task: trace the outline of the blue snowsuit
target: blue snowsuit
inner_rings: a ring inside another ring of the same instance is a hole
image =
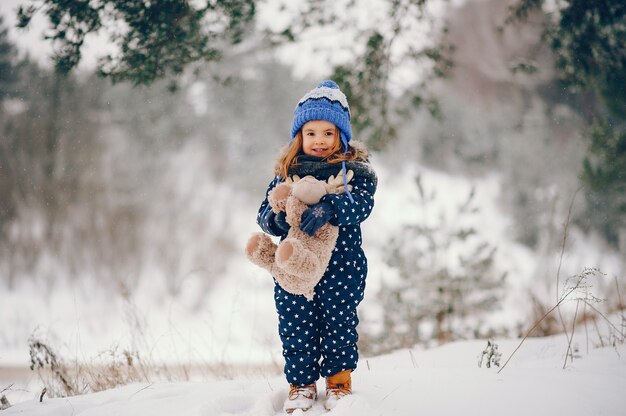
[[[274,296],[277,312],[279,316],[279,333],[282,343],[285,365],[284,372],[289,383],[295,385],[306,385],[315,382],[321,375],[325,377],[333,375],[341,371],[356,368],[358,359],[357,308],[363,297],[367,272],[367,260],[361,247],[362,242],[360,225],[370,214],[373,207],[377,178],[367,161],[346,162],[347,169],[353,170],[355,175],[350,183],[352,187],[352,203],[346,193],[325,195],[321,200],[332,204],[335,215],[329,222],[339,228],[338,239],[325,273],[315,288],[315,297],[309,302],[304,296],[291,294],[275,284]],[[320,157],[302,155],[298,156],[298,165],[289,175],[297,174],[301,177],[312,174],[317,179],[326,181],[330,175],[336,175],[342,165],[323,162]],[[267,219],[263,214],[266,210],[269,192],[280,182],[275,178],[269,185],[257,217],[257,222],[266,233],[284,238],[286,234],[281,234]]]

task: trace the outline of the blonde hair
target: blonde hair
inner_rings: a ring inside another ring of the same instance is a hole
[[[289,169],[298,166],[297,159],[302,150],[303,140],[302,131],[300,130],[289,144],[282,149],[279,157],[276,163],[274,173],[281,176],[283,179],[288,177]],[[348,151],[344,152],[340,136],[340,130],[335,126],[335,141],[332,145],[330,155],[323,159],[329,163],[339,163],[343,161],[363,160],[367,160],[367,152],[363,150],[348,146]]]

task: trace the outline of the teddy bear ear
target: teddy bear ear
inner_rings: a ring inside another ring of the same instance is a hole
[[[336,177],[331,176],[329,179],[329,183],[331,183],[332,178],[332,182],[338,185],[343,185],[343,171],[341,170],[340,169]],[[348,170],[346,173],[346,183],[350,182],[354,176],[354,172],[352,170]]]
[[[293,183],[293,182],[292,178],[288,176],[285,180],[285,183],[289,184]]]
[[[293,183],[299,182],[302,179],[297,175],[293,175],[292,180],[293,178]]]

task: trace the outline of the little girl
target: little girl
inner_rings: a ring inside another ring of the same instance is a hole
[[[312,174],[316,179],[325,181],[341,169],[344,175],[344,193],[324,195],[319,203],[308,208],[302,215],[300,229],[312,236],[326,222],[339,227],[337,242],[325,273],[315,288],[315,297],[309,302],[304,296],[291,294],[276,284],[274,297],[279,318],[279,331],[285,359],[284,372],[291,387],[283,409],[289,414],[298,409],[309,410],[317,397],[316,382],[321,375],[326,377],[326,409],[332,409],[339,399],[351,393],[351,372],[356,368],[358,358],[357,307],[363,298],[368,263],[361,247],[361,234],[360,223],[369,216],[373,207],[377,178],[368,161],[367,151],[362,145],[351,142],[350,112],[346,97],[334,81],[324,81],[303,97],[295,108],[291,134],[292,140],[279,157],[275,168],[276,178],[270,183],[256,220],[265,233],[284,238],[291,227],[285,220],[285,213],[275,214],[268,206],[268,194],[278,183],[293,175],[301,177]],[[354,172],[350,190],[345,180],[347,169]]]

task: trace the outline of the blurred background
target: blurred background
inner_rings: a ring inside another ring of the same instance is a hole
[[[626,6],[620,1],[579,2],[522,0],[408,1],[188,1],[7,1],[0,3],[0,384],[31,385],[37,377],[27,370],[39,341],[71,363],[119,359],[120,352],[171,370],[167,377],[232,377],[257,371],[280,373],[282,364],[270,275],[248,263],[242,251],[254,223],[280,147],[288,142],[292,111],[299,98],[323,79],[334,78],[350,100],[355,137],[368,145],[379,182],[374,213],[363,225],[365,251],[370,263],[366,298],[360,309],[360,346],[364,357],[414,345],[429,346],[461,339],[519,336],[560,300],[571,278],[592,267],[600,270],[584,289],[602,301],[595,311],[575,301],[562,303],[571,321],[593,321],[595,313],[611,314],[624,308],[626,217]],[[564,330],[559,317],[549,316],[532,335],[550,335]]]

